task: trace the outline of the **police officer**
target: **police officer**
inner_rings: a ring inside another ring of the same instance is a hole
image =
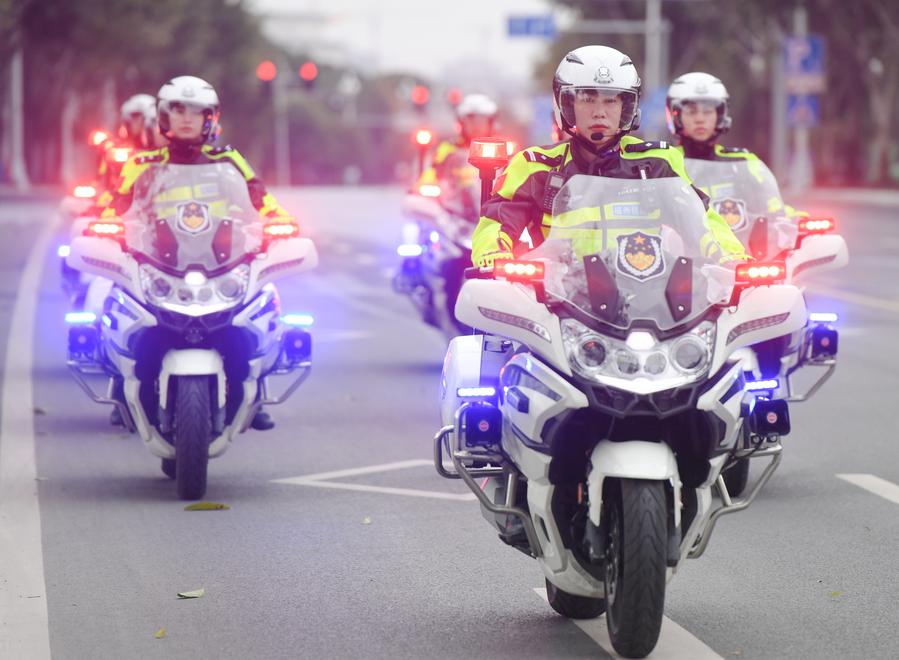
[[[575,174],[588,174],[616,178],[650,178],[680,176],[688,180],[681,153],[664,142],[646,142],[627,134],[639,127],[639,99],[641,82],[634,64],[628,56],[610,47],[595,45],[579,48],[567,54],[557,68],[552,85],[556,122],[572,139],[546,147],[532,147],[515,154],[496,183],[491,196],[482,206],[482,216],[473,236],[473,264],[481,266],[491,265],[495,259],[512,258],[522,233],[527,229],[536,247],[542,241],[552,223],[551,209],[544,204],[550,172],[557,172],[566,178]],[[714,211],[708,210],[705,218],[706,232],[703,248],[707,255],[717,254],[722,261],[746,258],[743,247],[722,218]]]
[[[192,76],[179,76],[168,81],[161,87],[157,96],[157,108],[159,131],[168,141],[168,145],[158,149],[135,154],[123,167],[121,177],[109,203],[102,212],[101,217],[115,217],[124,214],[132,204],[134,183],[148,168],[169,164],[205,164],[223,162],[232,164],[243,176],[246,181],[252,203],[261,215],[273,219],[290,220],[291,216],[277,202],[241,154],[230,146],[216,147],[209,143],[218,137],[220,110],[218,94],[207,81]],[[267,430],[275,427],[269,413],[260,410],[253,419],[251,427],[258,430]]]
[[[719,143],[718,138],[731,128],[732,122],[728,107],[729,93],[721,80],[706,72],[692,72],[680,76],[671,83],[666,96],[666,115],[669,131],[676,136],[678,148],[687,159],[722,161],[734,160],[759,161],[758,156],[745,148],[727,147]],[[784,204],[783,210],[790,218],[803,217],[809,215]],[[782,209],[771,208],[772,213]]]

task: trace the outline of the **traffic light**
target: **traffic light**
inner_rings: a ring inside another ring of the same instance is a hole
[[[264,82],[271,82],[277,77],[277,66],[270,60],[264,60],[256,67],[256,75],[258,79]]]
[[[414,107],[417,111],[421,112],[425,111],[430,98],[430,91],[428,87],[421,84],[416,84],[411,90],[410,97]]]
[[[446,98],[448,103],[454,108],[459,105],[463,97],[461,90],[457,88],[452,88],[447,91]]]
[[[304,85],[307,90],[313,90],[319,72],[317,65],[311,61],[306,61],[299,67],[298,74]]]

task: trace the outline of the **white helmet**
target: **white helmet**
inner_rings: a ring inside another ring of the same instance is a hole
[[[211,84],[197,77],[191,76],[180,76],[170,80],[161,87],[157,95],[158,120],[160,131],[165,137],[171,139],[170,131],[171,127],[169,113],[175,104],[181,104],[199,109],[205,117],[200,142],[213,141],[218,134],[219,104],[218,96]]]
[[[136,94],[125,100],[120,108],[120,135],[139,142],[145,146],[150,142],[149,138],[156,123],[156,99],[148,94]],[[143,126],[140,134],[132,134],[131,120],[138,117],[143,120]]]
[[[456,117],[460,119],[465,116],[476,115],[485,116],[491,119],[495,118],[498,112],[498,106],[491,98],[483,94],[467,94],[455,108]]]
[[[673,81],[668,90],[666,101],[666,115],[669,131],[673,134],[680,135],[683,129],[681,115],[684,103],[689,102],[705,103],[714,107],[717,111],[716,136],[727,131],[731,126],[732,121],[728,111],[728,103],[729,95],[721,80],[707,73],[701,72],[692,72],[680,76]]]
[[[594,45],[579,48],[568,53],[557,67],[553,81],[553,103],[556,122],[566,132],[572,135],[577,134],[573,103],[579,90],[614,92],[621,96],[623,105],[618,131],[622,133],[635,130],[639,127],[640,113],[638,108],[641,85],[641,80],[633,63],[627,55],[610,47]]]

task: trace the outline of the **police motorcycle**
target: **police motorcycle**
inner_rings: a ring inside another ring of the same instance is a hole
[[[283,403],[310,374],[311,364],[310,316],[302,314],[282,314],[274,282],[317,266],[317,252],[311,240],[299,237],[295,222],[262,222],[251,201],[244,177],[229,163],[203,165],[165,165],[147,170],[135,183],[133,204],[123,218],[94,220],[72,243],[67,263],[79,271],[94,275],[86,311],[69,312],[68,365],[77,382],[94,401],[117,407],[127,429],[138,434],[148,450],[162,460],[163,473],[175,480],[178,497],[197,500],[206,492],[208,459],[223,454],[237,434],[246,430],[260,406]],[[106,381],[105,393],[94,386],[96,377]]]
[[[686,169],[694,184],[710,197],[710,204],[726,220],[752,257],[758,260],[780,260],[785,262],[787,283],[795,283],[801,288],[810,275],[844,267],[848,262],[848,250],[844,238],[835,233],[836,225],[833,218],[800,217],[794,219],[788,215],[775,177],[762,160],[735,158],[727,161],[685,159]],[[818,391],[835,370],[838,345],[837,316],[829,312],[810,313],[808,325],[799,331],[755,345],[748,356],[754,377],[772,396],[791,402],[805,401]],[[739,495],[748,483],[749,459],[731,461],[724,473],[731,495]],[[747,448],[755,446],[757,440],[744,428],[742,444]]]
[[[480,215],[480,191],[476,171],[466,162],[467,152],[460,150],[448,156],[446,163],[455,176],[435,182],[418,185],[416,190],[407,194],[403,204],[403,213],[408,219],[403,228],[402,242],[396,253],[404,259],[392,282],[394,290],[409,297],[424,322],[440,330],[449,339],[470,330],[456,320],[454,312],[456,300],[463,281],[464,269],[471,264],[471,237]]]
[[[702,556],[719,517],[748,508],[780,463],[781,437],[789,432],[788,405],[747,383],[746,347],[805,328],[808,318],[802,294],[795,286],[783,284],[784,264],[757,262],[721,265],[702,248],[705,210],[696,192],[680,178],[625,180],[575,174],[562,186],[553,202],[553,227],[542,245],[514,261],[499,261],[491,268],[471,269],[455,306],[458,320],[487,333],[453,338],[447,350],[441,382],[441,428],[434,440],[436,470],[443,477],[463,480],[478,499],[484,517],[503,542],[537,559],[544,573],[549,603],[560,615],[580,619],[606,614],[609,635],[616,652],[626,657],[645,657],[656,645],[662,621],[666,585],[686,558]],[[753,455],[771,459],[745,499],[731,499],[721,471],[732,457],[751,454],[739,444],[743,423],[765,443]]]

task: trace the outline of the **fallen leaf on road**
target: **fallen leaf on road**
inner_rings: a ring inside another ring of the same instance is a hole
[[[833,598],[841,597],[842,593],[838,591],[832,591],[830,595]]]
[[[202,597],[205,593],[205,588],[201,588],[196,590],[180,592],[177,594],[179,598],[186,599],[194,599]]]
[[[230,509],[229,505],[223,503],[202,501],[204,502],[198,502],[185,506],[184,511],[203,511],[226,510]]]
[[[362,521],[362,524],[365,525],[369,525],[373,522],[372,521],[371,517],[367,516],[365,516]]]
[[[166,635],[166,629],[162,626],[153,636],[157,639],[161,639],[165,637]]]

